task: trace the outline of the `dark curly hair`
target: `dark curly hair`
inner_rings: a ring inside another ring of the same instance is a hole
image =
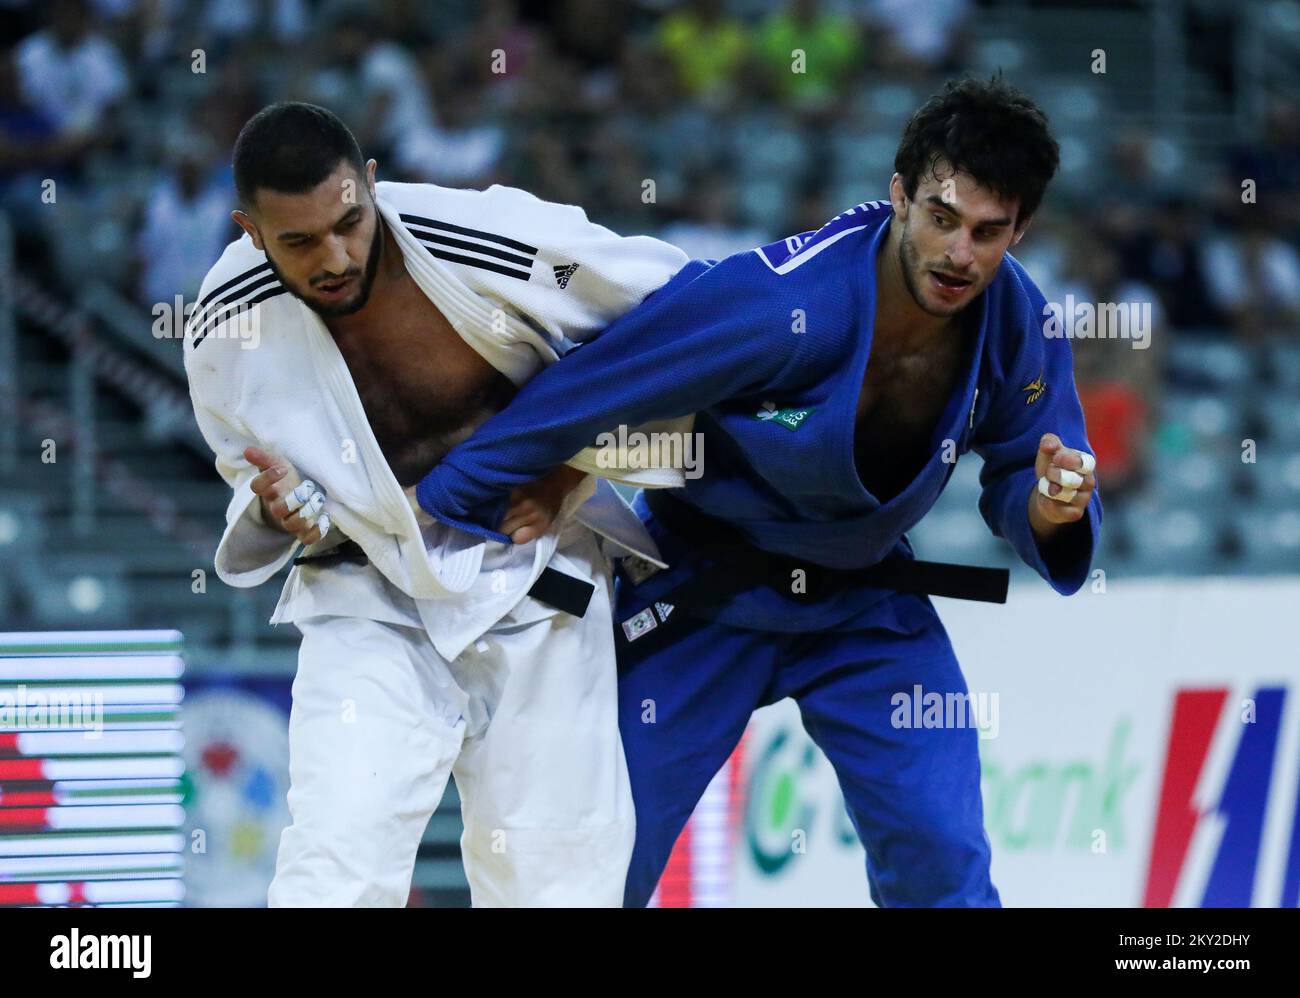
[[[264,107],[244,125],[236,140],[233,153],[233,172],[237,193],[245,206],[251,206],[259,189],[295,194],[310,191],[331,175],[341,160],[347,161],[360,173],[364,173],[365,164],[355,137],[338,117],[325,108],[303,102],[281,102]]]
[[[1003,81],[999,73],[986,82],[970,78],[950,81],[915,112],[903,130],[894,165],[909,200],[914,198],[920,179],[932,174],[939,160],[948,162],[954,170],[965,173],[1004,199],[1018,199],[1017,226],[1034,214],[1059,164],[1059,146],[1049,131],[1047,117],[1030,98]]]

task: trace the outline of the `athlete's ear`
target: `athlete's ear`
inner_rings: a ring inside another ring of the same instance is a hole
[[[908,201],[900,174],[894,173],[891,178],[890,185],[890,199],[895,215],[905,222],[907,217]]]
[[[236,209],[231,212],[231,218],[248,234],[256,249],[260,251],[265,251],[260,234],[252,220],[247,214],[240,210]]]
[[[1018,244],[1029,227],[1032,221],[1032,216],[1027,218],[1016,228],[1010,245],[1014,246]]]
[[[377,164],[376,160],[372,158],[366,162],[366,185],[373,200],[375,196],[375,177]]]

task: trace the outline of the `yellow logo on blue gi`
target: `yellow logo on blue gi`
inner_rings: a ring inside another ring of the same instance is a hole
[[[1021,390],[1029,393],[1026,399],[1026,405],[1034,403],[1045,393],[1047,386],[1040,371],[1039,376],[1028,384],[1023,386]]]
[[[777,423],[792,431],[798,430],[807,416],[814,412],[811,407],[799,407],[778,409],[775,403],[770,401],[762,403],[762,407],[753,417],[761,421]]]

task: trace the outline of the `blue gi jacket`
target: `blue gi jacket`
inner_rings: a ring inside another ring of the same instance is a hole
[[[1031,531],[1027,512],[1040,436],[1054,431],[1066,445],[1091,452],[1074,383],[1069,343],[1045,334],[1045,298],[1009,253],[989,287],[966,311],[973,330],[964,367],[932,436],[930,460],[904,490],[883,504],[864,488],[854,462],[855,414],[872,340],[875,305],[875,259],[893,216],[889,202],[868,202],[843,213],[818,230],[718,261],[693,261],[635,309],[527,383],[510,405],[449,454],[416,488],[420,506],[443,521],[495,539],[511,488],[539,478],[614,427],[697,412],[695,430],[703,436],[703,474],[673,494],[705,513],[728,521],[759,548],[835,568],[866,567],[891,554],[912,555],[905,535],[932,507],[955,466],[943,453],[975,451],[983,457],[981,513],[995,535],[1008,539],[1021,558],[1062,594],[1074,593],[1086,579],[1103,512],[1098,493],[1067,543],[1053,546],[1046,559]],[[847,627],[885,591],[854,587],[808,606],[761,587],[735,598],[715,619],[736,625],[781,630]],[[650,524],[670,568],[637,588],[653,599],[702,566],[689,547]]]

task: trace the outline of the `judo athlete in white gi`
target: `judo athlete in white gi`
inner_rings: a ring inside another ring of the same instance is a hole
[[[347,127],[323,109],[300,103],[269,106],[247,123],[235,147],[235,178],[243,208],[233,216],[245,231],[209,272],[186,328],[185,359],[197,420],[233,493],[215,560],[218,576],[233,587],[261,585],[307,546],[289,576],[271,622],[294,622],[303,633],[290,720],[290,826],[283,834],[268,902],[273,906],[404,905],[421,836],[453,773],[462,799],[464,863],[474,905],[619,905],[634,837],[634,816],[618,728],[609,556],[632,553],[656,560],[655,543],[601,473],[633,464],[625,455],[583,450],[560,472],[517,493],[512,529],[559,518],[524,544],[488,542],[431,520],[414,502],[414,486],[452,446],[511,398],[520,384],[664,284],[687,260],[678,249],[646,237],[623,238],[588,221],[583,211],[498,186],[481,191],[374,182],[375,162],[364,163]],[[682,484],[681,469],[653,468],[619,472],[620,481],[653,488]],[[585,614],[572,606],[574,589],[590,595]],[[688,431],[689,419],[642,428]]]

